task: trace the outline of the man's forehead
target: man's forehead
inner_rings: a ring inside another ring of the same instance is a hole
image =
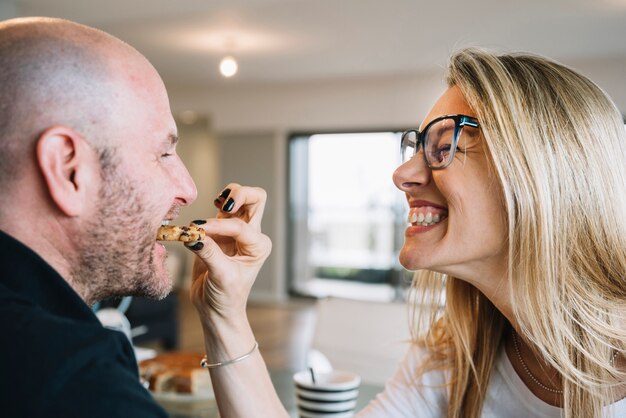
[[[117,104],[115,116],[123,126],[136,132],[142,132],[150,136],[157,137],[159,141],[166,141],[174,143],[177,141],[177,127],[171,111],[166,90],[159,78],[155,80],[156,74],[148,72],[145,76],[135,78],[142,78],[141,83],[127,79],[113,87],[117,90],[116,99]]]

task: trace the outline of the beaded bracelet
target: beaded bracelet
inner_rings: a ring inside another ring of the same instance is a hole
[[[228,365],[239,362],[249,357],[257,350],[259,346],[258,342],[255,341],[253,348],[247,353],[241,356],[234,359],[228,360],[223,362],[213,363],[209,363],[205,354],[204,358],[201,361],[200,365],[204,368],[211,369],[220,367]]]

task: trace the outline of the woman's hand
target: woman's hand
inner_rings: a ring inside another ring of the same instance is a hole
[[[246,187],[232,183],[227,186],[214,203],[219,210],[216,218],[204,220],[194,221],[194,225],[203,228],[206,232],[206,239],[201,243],[187,245],[198,256],[193,263],[191,298],[203,321],[219,319],[228,321],[234,319],[245,317],[245,309],[250,290],[260,269],[271,250],[271,240],[261,232],[261,222],[266,200],[266,193],[262,188]]]
[[[216,399],[221,416],[236,417],[247,417],[260,416],[289,418],[274,389],[265,364],[258,350],[252,348],[257,346],[246,316],[246,304],[249,293],[258,273],[271,250],[271,240],[261,232],[261,221],[267,194],[263,189],[230,184],[214,202],[219,211],[216,218],[192,222],[206,231],[206,238],[201,242],[186,245],[198,256],[193,263],[191,299],[199,313],[203,328],[207,361],[211,364],[227,362],[245,355],[245,360],[210,369]]]

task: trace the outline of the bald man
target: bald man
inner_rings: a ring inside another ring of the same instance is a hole
[[[101,299],[124,295],[138,295],[161,298],[168,294],[172,285],[164,267],[165,249],[154,240],[161,221],[174,219],[180,208],[196,199],[196,187],[176,152],[177,133],[164,86],[153,66],[134,49],[110,35],[82,25],[58,19],[30,18],[0,22],[0,330],[3,342],[0,346],[0,416],[13,417],[158,417],[166,415],[139,382],[132,347],[121,333],[104,329],[88,307]]]

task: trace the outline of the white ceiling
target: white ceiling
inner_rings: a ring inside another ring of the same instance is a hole
[[[333,78],[402,75],[434,70],[444,65],[448,54],[461,46],[477,45],[510,50],[528,50],[568,62],[626,57],[626,0],[431,0],[201,0],[0,0],[0,17],[40,15],[63,17],[100,28],[117,36],[133,45],[150,59],[168,83],[199,86],[220,83],[292,82]],[[233,54],[240,62],[240,73],[232,80],[221,79],[217,69],[219,61],[225,54]]]

